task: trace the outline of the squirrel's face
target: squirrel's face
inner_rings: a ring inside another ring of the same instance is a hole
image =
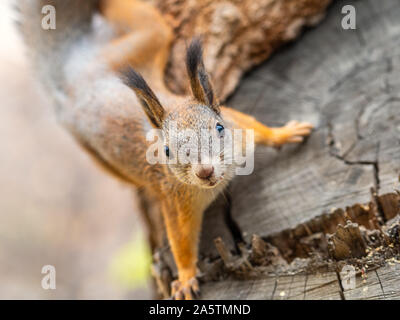
[[[233,149],[230,129],[221,117],[211,107],[193,102],[187,104],[168,115],[166,119],[163,123],[164,151],[169,168],[178,180],[184,183],[197,186],[203,188],[215,188],[218,184],[227,182],[234,176]]]
[[[124,80],[127,85],[134,90],[150,122],[154,127],[163,131],[165,156],[170,169],[179,181],[205,188],[212,188],[223,182],[229,181],[234,176],[234,168],[231,135],[220,115],[220,108],[202,61],[202,48],[199,40],[193,40],[187,51],[186,66],[193,95],[187,102],[180,106],[175,108],[173,112],[167,113],[153,92],[142,77],[131,68],[124,72]]]

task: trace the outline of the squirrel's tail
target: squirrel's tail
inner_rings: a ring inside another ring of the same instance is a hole
[[[60,87],[63,80],[63,75],[61,71],[63,66],[65,56],[72,45],[81,37],[90,32],[93,14],[98,10],[99,0],[19,0],[16,4],[16,8],[18,13],[17,24],[21,32],[22,37],[28,48],[28,53],[37,71],[43,80],[50,80],[53,86]],[[49,19],[55,19],[55,24],[52,25]]]

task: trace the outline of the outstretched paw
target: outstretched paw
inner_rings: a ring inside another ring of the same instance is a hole
[[[173,281],[171,285],[172,289],[172,298],[176,300],[192,300],[199,297],[200,293],[199,285],[198,280],[194,277],[189,280],[184,282],[182,281],[177,280]]]
[[[289,122],[284,126],[282,128],[278,128],[276,133],[275,146],[278,147],[284,144],[291,143],[299,143],[303,141],[305,136],[309,136],[313,128],[312,124],[304,122],[299,122],[294,120]]]

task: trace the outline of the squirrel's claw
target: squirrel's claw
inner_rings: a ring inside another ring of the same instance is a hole
[[[294,120],[289,122],[284,126],[280,128],[276,128],[275,135],[274,147],[278,147],[278,148],[284,144],[289,143],[301,143],[304,139],[304,137],[309,136],[313,128],[312,124],[304,122],[299,122]]]
[[[199,284],[197,279],[193,277],[189,280],[185,282],[182,282],[178,280],[173,281],[171,285],[172,289],[172,298],[175,300],[192,300],[199,297],[200,293]]]

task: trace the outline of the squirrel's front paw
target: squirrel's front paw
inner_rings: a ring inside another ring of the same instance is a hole
[[[199,285],[198,280],[194,277],[186,281],[181,281],[177,280],[173,281],[171,285],[172,289],[172,298],[176,300],[192,300],[195,298],[199,297],[200,293]]]
[[[309,123],[303,122],[299,122],[294,120],[289,122],[284,126],[276,129],[274,142],[274,146],[278,147],[284,144],[289,143],[299,143],[303,141],[304,137],[310,135],[312,128],[313,130],[313,125]]]

